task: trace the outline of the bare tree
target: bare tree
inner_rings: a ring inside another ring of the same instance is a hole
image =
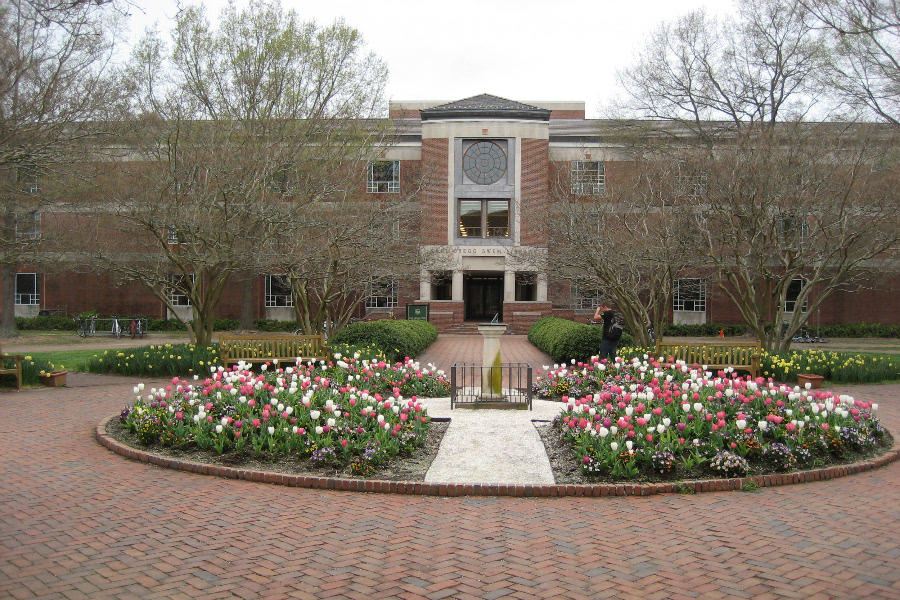
[[[399,197],[388,196],[383,200],[375,201],[357,196],[310,205],[300,218],[293,220],[288,235],[279,236],[275,255],[277,271],[283,273],[290,284],[296,319],[305,333],[335,333],[347,323],[365,296],[382,288],[387,296],[395,293],[399,281],[417,276],[416,263],[417,254],[416,240],[407,233],[416,229],[415,222],[418,217],[416,205]]]
[[[211,28],[202,8],[187,7],[178,14],[170,57],[157,35],[151,31],[137,49],[131,70],[136,92],[135,107],[142,115],[130,137],[130,149],[114,165],[107,191],[115,221],[131,233],[125,244],[111,235],[96,239],[98,264],[148,286],[180,318],[186,321],[193,341],[206,344],[211,336],[215,311],[229,280],[236,274],[271,272],[280,238],[294,234],[319,203],[353,195],[346,172],[365,173],[357,168],[385,138],[384,127],[369,119],[380,111],[386,70],[379,58],[364,52],[360,33],[339,21],[326,28],[301,22],[294,11],[283,11],[279,2],[258,0],[241,12],[231,5],[224,10],[218,29]],[[173,300],[190,305],[192,319],[181,315]]]
[[[555,235],[551,236],[549,262],[555,271],[580,289],[597,290],[620,311],[637,344],[647,347],[651,344],[648,325],[661,335],[669,318],[674,280],[693,270],[699,261],[693,250],[699,240],[692,212],[672,163],[661,159],[648,147],[623,166],[620,176],[604,189],[590,189],[567,172],[560,175],[553,186]]]
[[[896,262],[900,227],[897,211],[894,137],[888,132],[869,126],[785,123],[773,130],[740,133],[729,143],[720,144],[712,158],[705,154],[694,163],[704,174],[704,193],[695,197],[697,215],[704,215],[703,240],[696,251],[718,275],[719,288],[727,295],[767,350],[788,350],[793,336],[835,291],[853,291],[877,281],[878,272]]]
[[[900,125],[900,4],[895,0],[798,0],[831,35],[829,39],[832,49],[832,68],[822,72],[822,81],[855,107],[868,109],[895,126]]]
[[[47,241],[41,231],[42,211],[67,191],[60,188],[62,180],[70,187],[86,174],[77,166],[82,164],[90,141],[109,135],[111,130],[106,124],[119,106],[119,89],[116,74],[109,64],[118,31],[115,13],[103,10],[94,3],[67,3],[62,7],[39,1],[15,0],[0,4],[0,224],[0,277],[2,301],[0,312],[0,337],[16,336],[15,311],[16,272],[18,263],[38,261],[38,252]]]
[[[700,12],[690,14],[657,30],[635,66],[621,74],[634,113],[676,123],[678,127],[659,126],[660,132],[682,136],[685,129],[696,135],[697,145],[687,150],[672,144],[664,160],[693,177],[695,187],[693,212],[705,241],[693,251],[717,274],[717,286],[728,296],[767,349],[787,349],[792,336],[823,301],[838,289],[854,289],[870,280],[879,263],[892,257],[897,239],[896,195],[884,182],[891,180],[884,161],[893,155],[887,134],[863,126],[845,129],[838,126],[803,124],[806,114],[827,96],[817,75],[829,69],[831,55],[811,13],[794,0],[769,0],[742,5],[738,20],[719,25]]]
[[[814,34],[812,17],[792,0],[762,0],[754,3],[739,3],[739,17],[718,22],[701,10],[688,13],[672,23],[665,23],[652,33],[634,65],[617,74],[627,95],[626,108],[634,115],[643,118],[676,120],[711,146],[719,132],[798,118],[806,114],[817,102],[815,73],[824,66],[823,43]]]

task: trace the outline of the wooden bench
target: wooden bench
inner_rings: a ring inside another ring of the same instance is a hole
[[[656,345],[656,356],[661,359],[668,359],[681,360],[690,365],[705,365],[711,370],[728,367],[748,371],[753,378],[758,377],[760,372],[760,358],[762,350],[761,342],[714,342],[702,343],[670,342],[658,341]]]
[[[0,348],[0,375],[12,374],[16,376],[16,389],[20,391],[22,382],[22,365],[21,361],[25,358],[21,355],[7,355],[2,353],[2,348]],[[12,361],[15,366],[9,367],[5,367],[6,361]]]
[[[221,360],[226,369],[241,361],[248,363],[264,363],[276,359],[280,361],[289,361],[292,365],[298,358],[302,361],[328,360],[330,356],[330,349],[326,346],[324,336],[320,335],[262,334],[258,335],[220,335],[219,339]]]

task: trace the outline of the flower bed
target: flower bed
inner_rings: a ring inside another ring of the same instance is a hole
[[[445,396],[450,392],[443,373],[420,368],[414,361],[392,365],[336,354],[334,363],[291,366],[265,365],[258,375],[239,365],[232,370],[212,366],[210,377],[191,381],[175,378],[163,389],[152,388],[145,397],[143,383],[135,388],[136,402],[121,412],[120,425],[133,433],[144,447],[156,444],[173,448],[274,460],[285,457],[305,459],[313,467],[349,468],[351,474],[364,476],[371,475],[395,458],[409,455],[421,442],[429,426],[429,418],[418,396]]]
[[[816,467],[868,455],[890,445],[890,439],[874,415],[878,405],[854,400],[851,396],[836,396],[828,392],[776,384],[770,379],[739,378],[731,370],[720,371],[717,377],[680,363],[659,363],[646,357],[607,365],[594,358],[589,364],[578,364],[554,369],[538,380],[538,388],[560,390],[570,381],[570,391],[580,392],[562,397],[567,406],[553,424],[570,445],[584,475],[610,480],[637,479],[671,480],[708,477],[727,478]]]

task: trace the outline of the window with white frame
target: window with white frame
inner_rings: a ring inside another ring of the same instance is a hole
[[[600,161],[572,161],[571,174],[572,194],[577,195],[596,195],[605,193],[605,163]]]
[[[187,294],[187,286],[192,287],[196,277],[192,273],[187,281],[184,274],[170,274],[168,277],[167,293],[170,303],[174,306],[191,306],[190,298]]]
[[[167,238],[167,243],[171,245],[176,245],[180,243],[180,240],[177,227],[173,224],[168,224],[167,229],[168,233]]]
[[[796,214],[789,213],[778,217],[777,222],[778,232],[783,242],[792,245],[797,245],[805,242],[809,234],[809,221]]]
[[[399,283],[396,279],[382,278],[372,278],[369,282],[367,286],[365,301],[365,308],[391,308],[398,306],[398,295]]]
[[[38,278],[36,273],[17,273],[16,276],[14,298],[15,305],[39,305],[40,301]]]
[[[372,193],[398,193],[400,189],[400,160],[389,161],[380,160],[369,162],[367,182],[367,192]]]
[[[15,233],[16,239],[23,240],[36,240],[41,238],[41,214],[38,210],[26,213],[16,215],[15,222]]]
[[[706,279],[700,278],[682,278],[675,280],[673,288],[673,308],[676,311],[695,312],[706,312]]]
[[[708,174],[695,170],[682,164],[679,168],[677,179],[677,194],[694,198],[706,196],[708,187]]]
[[[39,174],[39,169],[34,165],[24,165],[19,167],[17,173],[18,181],[21,187],[21,191],[27,194],[34,195],[39,194],[41,190]]]
[[[593,310],[600,306],[604,303],[604,297],[600,290],[584,285],[574,284],[572,287],[572,308],[575,310],[584,310],[588,309]]]
[[[265,281],[265,307],[292,307],[294,304],[289,281],[286,275],[267,275]]]
[[[798,299],[806,284],[806,282],[802,279],[798,278],[792,280],[788,287],[785,299],[785,312],[791,313],[795,311],[797,307]],[[805,297],[802,305],[800,308],[801,312],[806,312],[808,307],[808,297]]]

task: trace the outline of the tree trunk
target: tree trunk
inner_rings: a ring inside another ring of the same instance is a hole
[[[241,303],[239,323],[239,329],[244,331],[254,329],[254,292],[253,288],[254,278],[250,272],[241,273]]]
[[[15,318],[15,298],[16,270],[15,265],[3,263],[0,267],[0,297],[2,297],[2,307],[0,307],[0,338],[5,338],[16,337],[18,333]]]

